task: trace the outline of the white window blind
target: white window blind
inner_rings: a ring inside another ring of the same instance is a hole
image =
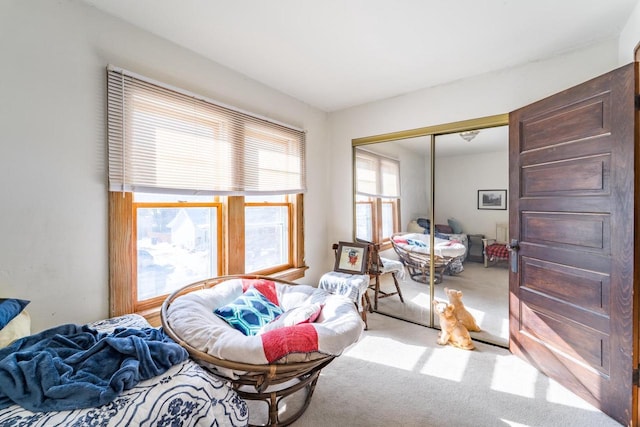
[[[306,189],[305,148],[305,135],[303,131],[256,116],[144,78],[110,65],[107,70],[108,80],[108,135],[109,187],[111,191],[166,192],[181,194],[243,195],[303,193]]]
[[[359,148],[356,149],[356,190],[359,195],[372,197],[395,198],[400,198],[400,168],[399,161],[375,154]]]

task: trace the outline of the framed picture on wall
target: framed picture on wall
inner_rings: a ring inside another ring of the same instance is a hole
[[[478,210],[507,210],[507,190],[478,190]]]
[[[366,268],[367,262],[366,263],[367,257],[368,245],[364,244],[347,242],[339,242],[338,245],[336,261],[334,269],[335,271],[352,274],[364,274]]]

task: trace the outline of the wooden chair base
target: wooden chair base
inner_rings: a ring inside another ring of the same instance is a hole
[[[364,321],[365,325],[365,330],[368,330],[367,313],[367,311],[372,312],[374,311],[371,308],[372,306],[368,293],[365,291],[362,296],[362,306],[363,308],[361,314],[362,320]]]
[[[429,284],[429,279],[430,275],[428,265],[423,268],[416,268],[411,266],[407,266],[407,269],[412,280],[425,284]],[[434,284],[438,284],[442,282],[444,273],[446,269],[446,266],[442,266],[434,268]]]
[[[268,426],[272,427],[279,426],[286,426],[290,425],[300,418],[309,406],[321,370],[326,364],[312,371],[305,374],[297,378],[300,381],[294,385],[281,390],[270,392],[256,392],[243,390],[238,383],[232,383],[233,387],[239,396],[244,399],[250,401],[261,401],[266,402],[269,408],[268,415],[268,424],[249,424],[250,427],[263,427]],[[284,398],[298,392],[305,393],[303,397],[304,401],[302,406],[298,410],[291,414],[283,413],[286,417],[280,417],[280,401]]]
[[[401,302],[404,303],[404,301],[397,277],[395,271],[391,273],[393,279],[396,291],[394,292],[387,292],[380,290],[380,275],[376,275],[373,282],[368,289],[374,290],[374,303],[372,308],[370,305],[370,313],[378,309],[378,300],[381,299],[393,296],[398,295]]]
[[[407,269],[412,280],[422,283],[429,284],[430,265],[431,261],[430,254],[408,251],[394,240],[394,236],[402,233],[395,233],[391,238],[391,242],[394,250],[403,264]],[[434,255],[434,284],[442,283],[444,273],[454,258],[446,257]]]

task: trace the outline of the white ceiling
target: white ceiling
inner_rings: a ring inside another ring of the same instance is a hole
[[[96,7],[313,106],[328,112],[390,97],[464,78],[553,56],[618,36],[638,0],[307,0],[83,0]]]

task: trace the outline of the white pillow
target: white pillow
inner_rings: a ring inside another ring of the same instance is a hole
[[[8,323],[4,328],[0,330],[0,348],[3,348],[7,346],[17,339],[30,335],[30,317],[26,310],[23,310]]]
[[[262,327],[258,333],[259,335],[272,330],[288,326],[292,326],[303,323],[313,323],[318,317],[322,309],[322,305],[319,303],[313,303],[291,309],[283,313],[273,320]]]

